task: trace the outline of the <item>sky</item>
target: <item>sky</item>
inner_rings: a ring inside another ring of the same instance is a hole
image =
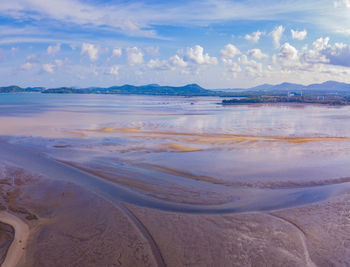
[[[319,83],[330,80],[350,83],[350,0],[185,0],[171,1],[149,0],[140,1],[130,0],[5,0],[0,2],[0,86],[10,85],[55,87],[64,86],[86,87],[131,84],[139,85],[152,83],[179,86],[191,83],[196,83],[208,89],[239,88],[246,88],[265,83],[276,84],[284,82],[291,82],[304,84]]]

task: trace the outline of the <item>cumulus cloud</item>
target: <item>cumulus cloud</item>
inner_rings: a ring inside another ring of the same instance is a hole
[[[279,53],[279,57],[282,58],[289,60],[296,60],[298,57],[298,53],[297,49],[288,43],[284,43],[280,48]]]
[[[47,51],[47,52],[49,55],[53,55],[57,53],[61,50],[61,45],[62,44],[58,43],[54,46],[48,46]]]
[[[239,49],[235,46],[232,44],[227,44],[224,49],[222,49],[220,53],[223,58],[234,58],[236,55],[240,55],[241,53]]]
[[[122,49],[120,48],[114,48],[112,51],[112,56],[114,56],[118,57],[122,56]]]
[[[59,67],[63,66],[63,60],[57,59],[55,61],[56,66]]]
[[[275,48],[279,48],[280,46],[280,41],[285,30],[285,28],[281,25],[277,27],[270,33],[272,37],[274,46]]]
[[[341,66],[350,67],[350,45],[342,43],[336,43],[333,45],[329,45],[327,41],[327,45],[322,48],[319,52],[322,55],[327,59],[328,64]]]
[[[333,2],[335,7],[337,8],[339,7],[343,7],[350,8],[350,0],[337,0]]]
[[[187,61],[200,65],[215,65],[219,62],[218,61],[216,57],[211,57],[207,54],[209,53],[204,54],[204,48],[199,45],[197,45],[193,48],[188,48],[184,59]]]
[[[81,49],[81,54],[88,54],[90,61],[94,62],[95,61],[98,59],[99,55],[99,47],[93,44],[87,43],[83,43]]]
[[[285,43],[280,47],[278,55],[281,64],[284,69],[291,68],[299,68],[301,67],[301,63],[299,59],[299,54],[297,49],[288,43]]]
[[[49,63],[45,64],[43,64],[42,67],[45,72],[50,73],[54,73],[55,69],[54,70],[55,66],[56,65]]]
[[[168,70],[170,69],[167,63],[169,63],[166,60],[152,59],[147,63],[147,67],[151,69],[164,70]]]
[[[177,55],[175,55],[171,57],[168,61],[171,66],[185,68],[183,67],[187,67],[188,63],[186,62],[181,58]]]
[[[117,78],[119,77],[119,73],[120,67],[117,65],[113,66],[112,66],[109,71],[108,73],[115,76]]]
[[[180,68],[184,68],[188,66],[188,63],[186,62],[181,58],[177,55],[175,55],[166,60],[152,59],[147,63],[147,67],[151,69],[162,70],[174,70],[179,67]]]
[[[303,55],[303,56],[305,60],[306,61],[310,63],[327,63],[330,61],[329,60],[323,52],[329,47],[329,43],[328,45],[330,39],[329,37],[323,38],[322,37],[313,42],[312,47],[312,49],[306,51]]]
[[[237,74],[238,73],[242,71],[242,70],[240,66],[237,62],[235,62],[231,59],[229,59],[223,58],[222,61],[225,65],[228,72],[232,73],[235,78]]]
[[[262,52],[260,49],[256,48],[254,49],[252,49],[247,52],[247,55],[254,58],[258,59],[262,60],[260,59],[268,58],[268,55]]]
[[[259,31],[255,31],[257,32],[253,32],[252,34],[246,34],[244,38],[249,41],[251,41],[255,43],[257,43],[260,39],[260,38],[263,33],[264,32]]]
[[[128,64],[131,66],[137,65],[143,63],[143,55],[144,57],[142,50],[137,47],[131,47],[133,48],[128,48],[126,49],[127,55]]]
[[[307,31],[306,30],[300,31],[295,30],[291,29],[291,31],[292,39],[303,40],[305,39],[307,35]]]
[[[262,64],[257,62],[254,60],[248,60],[247,56],[246,55],[242,55],[239,59],[239,62],[243,65],[245,66],[245,71],[246,71],[248,75],[255,77],[258,76],[262,76],[263,69]]]
[[[34,64],[30,63],[31,62],[27,62],[23,64],[19,67],[23,70],[29,70],[33,68]]]

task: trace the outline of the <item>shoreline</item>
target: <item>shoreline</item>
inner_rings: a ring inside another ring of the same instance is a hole
[[[14,239],[11,244],[7,252],[5,260],[1,266],[4,267],[12,267],[17,265],[21,259],[24,253],[30,232],[27,224],[19,218],[5,211],[0,211],[0,221],[13,227],[15,232]]]

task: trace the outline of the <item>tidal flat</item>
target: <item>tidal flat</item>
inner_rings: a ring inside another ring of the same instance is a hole
[[[62,95],[30,93],[0,94],[0,209],[1,260],[5,261],[16,239],[16,229],[2,218],[1,213],[14,216],[29,229],[29,236],[22,241],[21,253],[14,253],[19,266],[282,266],[346,266],[350,260],[349,220],[350,214],[350,106],[339,107],[322,105],[276,104],[222,106],[216,97],[185,97],[102,95]]]

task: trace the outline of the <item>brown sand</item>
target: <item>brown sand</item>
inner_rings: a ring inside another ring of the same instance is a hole
[[[15,218],[24,220],[31,230],[27,245],[19,266],[180,266],[282,266],[347,266],[350,261],[350,191],[320,203],[270,212],[255,212],[235,214],[191,214],[167,212],[125,204],[112,204],[73,184],[48,180],[13,167],[1,168],[0,177],[0,204],[15,213]]]
[[[17,217],[9,213],[4,211],[0,211],[0,221],[10,225],[14,228],[15,232],[14,240],[12,242],[10,246],[5,259],[1,266],[4,267],[12,267],[17,265],[23,255],[23,253],[26,248],[27,241],[29,236],[29,228],[27,224],[23,221]]]
[[[163,181],[161,185],[158,181],[156,182],[145,179],[141,179],[142,175],[133,173],[120,174],[117,169],[112,167],[95,163],[85,164],[76,163],[61,161],[65,164],[94,175],[106,180],[128,187],[147,195],[164,200],[180,203],[195,204],[209,205],[222,204],[239,198],[239,196],[233,196],[230,194],[222,192],[215,192],[213,191],[209,192],[202,189],[194,188],[189,188],[176,183],[174,183]],[[172,174],[176,174],[176,172],[166,171],[159,167],[158,170]],[[200,180],[207,181],[204,176],[198,176],[196,180]],[[149,166],[146,164],[141,164],[138,166]],[[157,167],[152,169],[157,170]],[[209,181],[214,182],[214,179]]]
[[[30,228],[30,234],[24,254],[18,266],[119,266],[158,266],[158,259],[142,229],[120,208],[73,184],[69,183],[49,180],[16,168],[1,165],[0,180],[4,182],[0,186],[0,202],[7,210],[11,206],[17,218],[22,218]],[[36,219],[31,218],[28,213],[35,215]]]
[[[349,266],[350,258],[350,191],[320,203],[270,212],[255,212],[235,214],[191,214],[173,213],[128,205],[129,209],[142,221],[156,241],[167,265],[172,266],[317,266]]]
[[[245,135],[223,134],[218,134],[214,133],[210,134],[194,133],[181,132],[169,131],[155,131],[141,130],[141,128],[104,128],[100,129],[77,129],[77,131],[82,133],[87,132],[110,133],[136,133],[138,137],[150,138],[156,136],[160,139],[164,139],[168,136],[178,136],[187,137],[187,141],[193,142],[204,143],[229,142],[257,141],[270,141],[277,142],[300,143],[314,142],[331,141],[349,141],[350,138],[344,137],[291,137],[269,136],[255,136]]]

